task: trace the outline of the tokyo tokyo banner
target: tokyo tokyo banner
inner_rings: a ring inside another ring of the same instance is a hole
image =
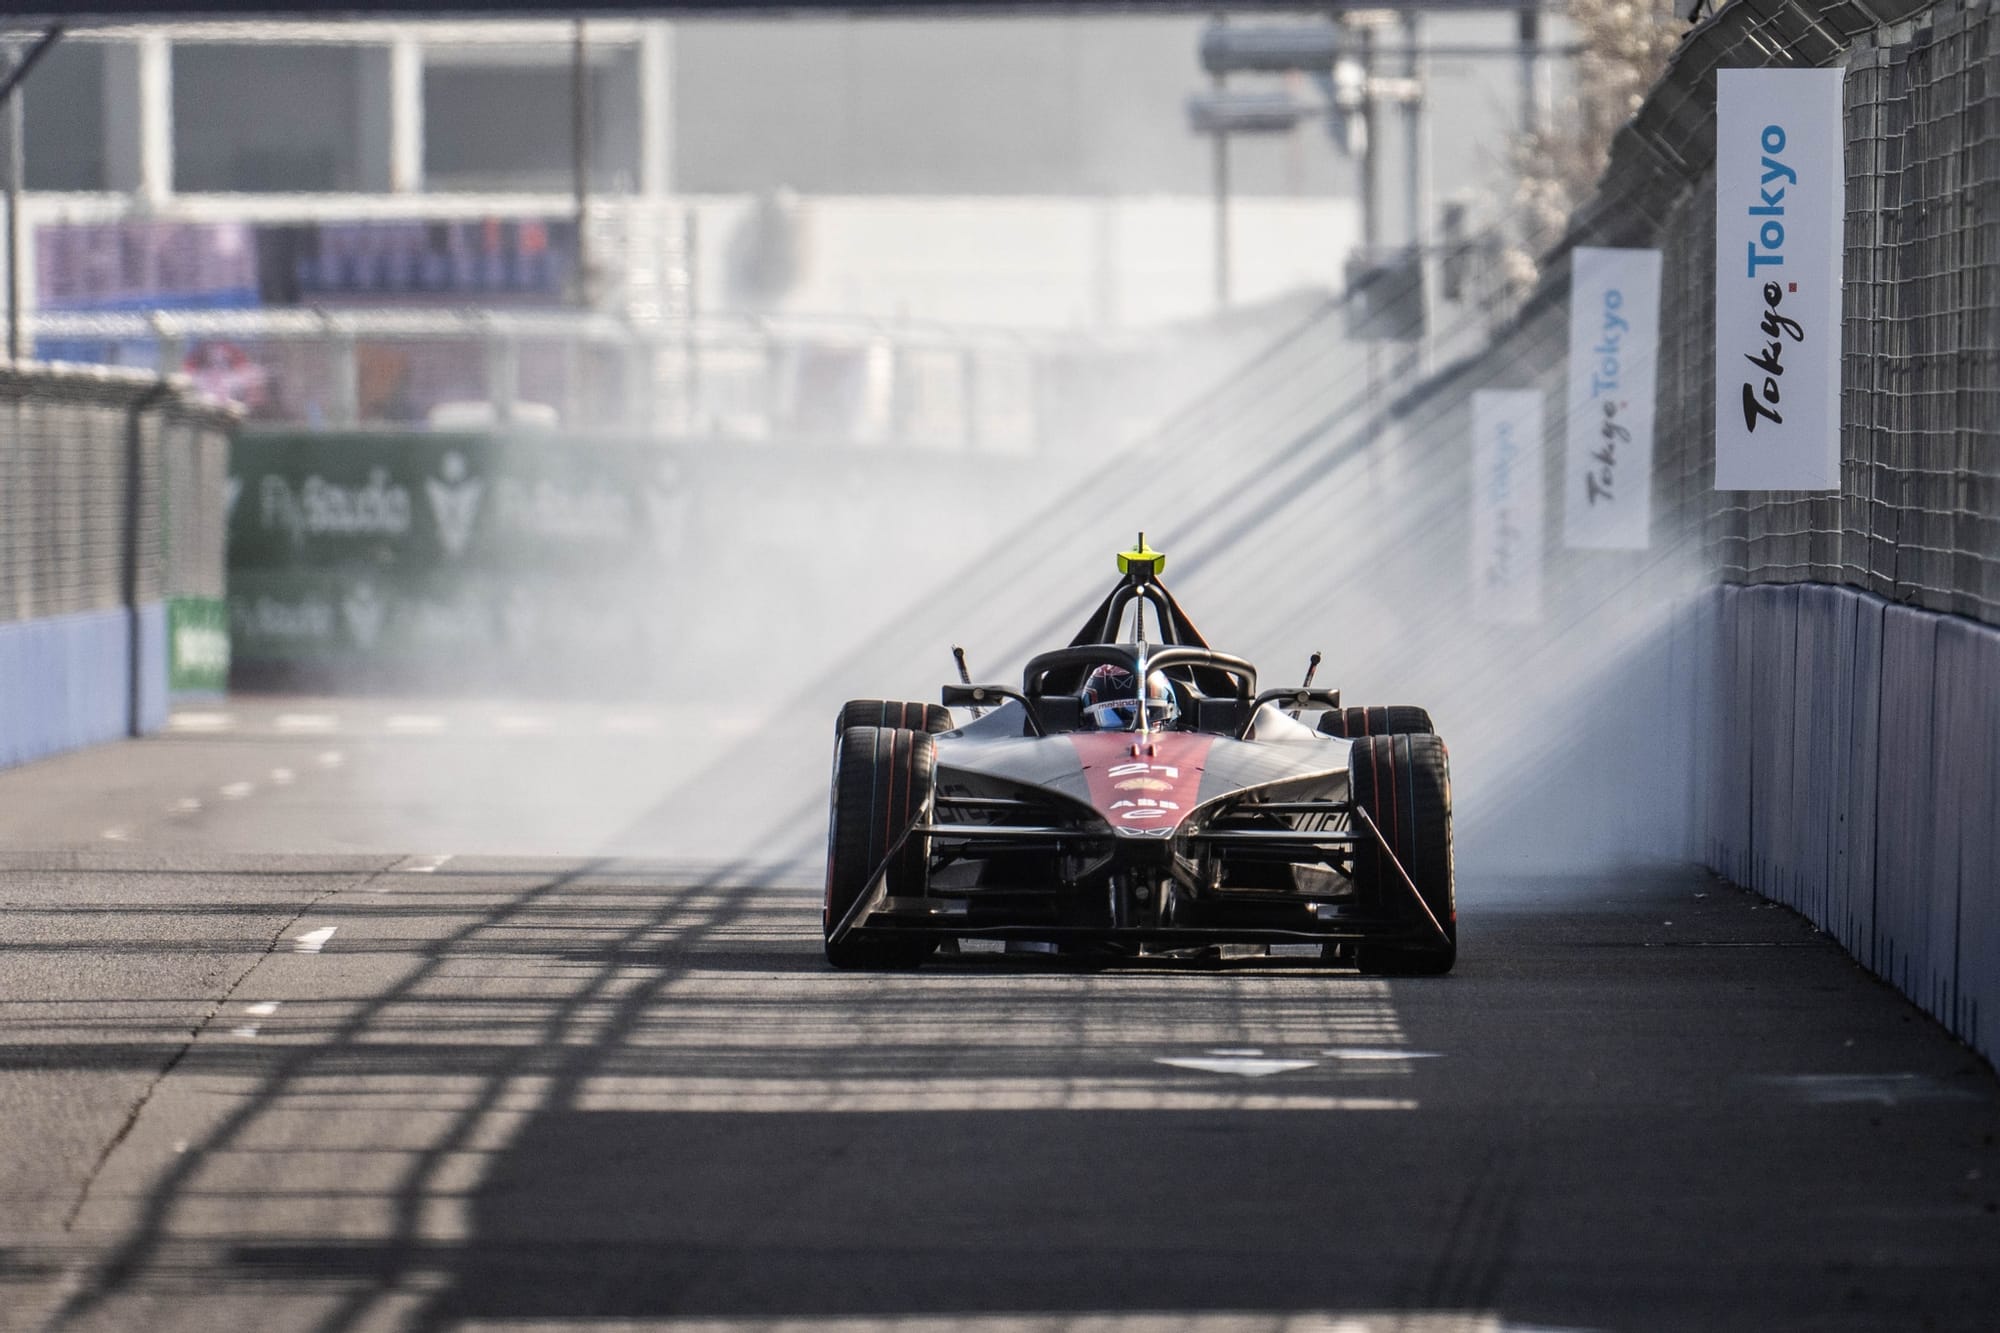
[[[1583,248],[1573,250],[1569,343],[1570,357],[1564,495],[1565,545],[1576,549],[1643,549],[1649,545],[1649,531],[1661,254],[1658,250]]]
[[[1476,391],[1472,397],[1473,450],[1472,576],[1474,617],[1485,623],[1532,623],[1540,619],[1543,530],[1543,405],[1539,390]]]
[[[1717,111],[1716,488],[1720,490],[1823,490],[1840,488],[1839,412],[1844,201],[1844,168],[1841,70],[1719,70]]]

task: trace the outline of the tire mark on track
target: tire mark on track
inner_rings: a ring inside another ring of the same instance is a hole
[[[1490,1309],[1504,1280],[1518,1239],[1520,1209],[1528,1174],[1517,1151],[1511,1147],[1496,1145],[1487,1152],[1452,1212],[1444,1240],[1414,1300],[1403,1302],[1405,1312]]]

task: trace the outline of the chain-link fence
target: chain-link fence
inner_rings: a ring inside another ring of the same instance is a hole
[[[201,602],[218,608],[223,594],[227,453],[235,414],[180,385],[129,372],[23,366],[0,368],[0,625],[51,622],[94,613]]]
[[[1616,145],[1595,199],[1575,218],[1565,246],[1657,247],[1663,254],[1651,548],[1642,552],[1569,551],[1548,531],[1540,640],[1581,661],[1606,654],[1632,629],[1643,649],[1614,660],[1609,689],[1590,698],[1587,677],[1570,669],[1542,731],[1571,730],[1538,773],[1579,772],[1597,789],[1633,785],[1649,752],[1672,749],[1657,786],[1685,803],[1689,850],[1726,875],[1796,908],[1990,1057],[2000,1053],[2000,840],[2000,442],[2000,16],[1991,0],[1735,0],[1693,32]],[[1789,493],[1715,490],[1715,74],[1718,68],[1844,66],[1845,216],[1839,491]],[[1479,387],[1534,388],[1544,396],[1547,455],[1563,456],[1571,263],[1558,252],[1532,298],[1487,352],[1399,403],[1398,431],[1437,451],[1466,449],[1469,393]],[[1566,476],[1547,468],[1545,512],[1560,516]],[[1633,688],[1646,661],[1656,666],[1652,691]],[[1617,746],[1621,713],[1642,719]],[[1671,823],[1673,809],[1658,803],[1650,822]]]
[[[1597,196],[1575,219],[1566,245],[1658,246],[1663,252],[1653,527],[1655,551],[1690,555],[1725,583],[1844,583],[1898,602],[2000,624],[2000,102],[2000,19],[1986,3],[1794,3],[1790,0],[1737,0],[1692,33],[1634,121],[1620,134]],[[1714,490],[1714,72],[1723,67],[1845,65],[1846,207],[1842,414],[1842,490],[1838,493],[1722,492]],[[1488,385],[1544,389],[1550,448],[1562,440],[1569,263],[1559,253],[1513,326],[1455,380],[1455,397]],[[1549,513],[1561,513],[1561,474],[1549,472]]]

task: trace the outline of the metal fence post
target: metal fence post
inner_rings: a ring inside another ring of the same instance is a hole
[[[144,496],[144,416],[173,392],[171,382],[163,379],[143,391],[126,409],[125,516],[123,539],[122,597],[126,614],[128,643],[128,734],[135,738],[143,734],[143,675],[144,655],[140,593],[142,508]]]

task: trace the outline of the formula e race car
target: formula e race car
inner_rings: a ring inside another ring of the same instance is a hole
[[[1140,544],[1119,556],[1121,580],[1068,645],[1029,660],[1020,687],[971,684],[959,655],[960,684],[944,687],[941,705],[866,700],[847,703],[838,718],[823,925],[827,959],[838,968],[911,969],[942,946],[1048,952],[1104,961],[1150,955],[1301,952],[1377,974],[1445,974],[1457,952],[1450,791],[1445,749],[1421,707],[1342,707],[1338,691],[1304,686],[1259,690],[1253,665],[1209,648],[1160,579],[1165,556]]]

